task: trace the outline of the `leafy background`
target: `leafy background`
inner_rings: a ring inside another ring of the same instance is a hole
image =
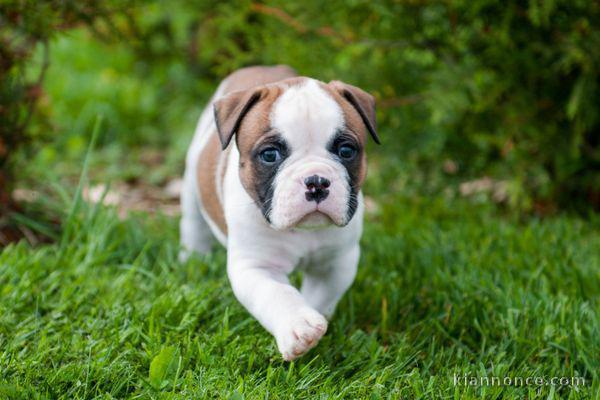
[[[545,213],[561,208],[583,210],[600,205],[600,175],[598,74],[600,57],[599,4],[591,1],[469,1],[437,2],[417,1],[279,2],[232,1],[215,4],[210,1],[182,0],[135,3],[54,1],[39,7],[35,2],[8,1],[5,41],[20,51],[17,38],[29,40],[30,50],[15,66],[26,65],[30,75],[44,62],[39,43],[51,40],[52,64],[41,89],[38,85],[31,95],[41,96],[34,123],[27,128],[29,136],[43,136],[63,158],[65,149],[76,156],[80,155],[97,114],[104,114],[107,122],[101,137],[101,147],[121,146],[120,150],[152,145],[160,148],[186,137],[216,82],[230,72],[244,65],[286,63],[303,74],[323,80],[341,79],[362,87],[377,96],[381,131],[386,143],[380,151],[397,155],[382,171],[395,176],[410,168],[420,176],[414,183],[424,193],[440,192],[456,174],[464,180],[487,176],[500,183],[501,191],[495,199],[515,211]],[[5,101],[24,102],[14,92],[24,87],[5,85],[3,89]],[[52,157],[52,148],[45,143],[41,157]],[[25,75],[13,65],[12,76]],[[72,29],[86,24],[87,30]]]

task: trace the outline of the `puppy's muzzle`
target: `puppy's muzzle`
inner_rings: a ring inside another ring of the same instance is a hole
[[[327,189],[330,185],[330,181],[327,179],[316,174],[305,179],[304,182],[308,190],[306,191],[305,195],[307,201],[314,201],[318,204],[319,203],[327,198],[329,194],[329,190]]]

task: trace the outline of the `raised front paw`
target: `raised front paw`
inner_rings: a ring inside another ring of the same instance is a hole
[[[276,339],[279,350],[286,361],[291,361],[306,353],[309,350],[314,347],[325,333],[327,329],[327,320],[320,314],[316,311],[307,307],[303,307],[283,323],[276,334]]]

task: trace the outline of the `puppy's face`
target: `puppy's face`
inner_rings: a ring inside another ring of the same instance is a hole
[[[215,103],[215,116],[222,143],[225,148],[235,132],[240,158],[240,178],[245,189],[256,202],[267,222],[275,229],[283,230],[295,227],[314,228],[334,224],[342,227],[350,221],[357,207],[357,196],[366,174],[365,143],[369,132],[378,143],[375,127],[374,98],[357,88],[340,82],[323,83],[307,78],[293,78],[279,83],[230,94]]]

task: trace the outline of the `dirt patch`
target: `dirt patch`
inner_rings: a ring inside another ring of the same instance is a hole
[[[144,184],[139,182],[133,183],[120,182],[109,186],[105,184],[98,184],[84,188],[83,193],[83,199],[91,203],[102,203],[103,205],[116,207],[120,218],[125,218],[129,212],[141,211],[154,213],[158,212],[170,216],[176,216],[180,214],[179,199],[182,182],[180,179],[172,179],[165,185],[160,187]]]

